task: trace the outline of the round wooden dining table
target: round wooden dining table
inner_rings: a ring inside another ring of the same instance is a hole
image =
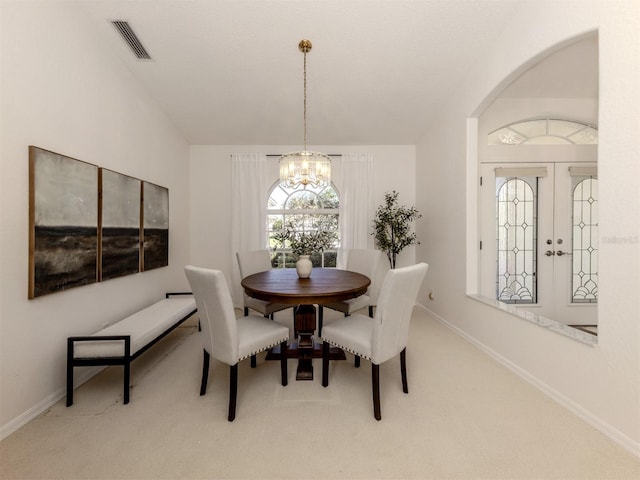
[[[303,279],[299,278],[295,268],[273,269],[248,276],[242,279],[241,284],[247,295],[264,301],[295,305],[294,329],[298,336],[297,342],[292,342],[285,354],[289,357],[298,359],[296,380],[313,380],[313,370],[312,359],[322,356],[321,347],[314,342],[313,335],[316,328],[316,309],[314,304],[323,304],[342,301],[357,297],[365,293],[370,284],[370,279],[364,275],[350,271],[335,269],[314,268],[309,278]],[[342,351],[333,351],[331,356],[345,359]],[[272,351],[267,358],[278,358],[283,352],[276,353]]]

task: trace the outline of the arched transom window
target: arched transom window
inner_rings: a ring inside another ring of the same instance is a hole
[[[296,259],[289,249],[283,248],[273,237],[275,233],[281,231],[284,225],[292,225],[295,231],[306,232],[321,230],[335,231],[339,240],[339,195],[333,186],[329,186],[318,188],[309,185],[292,188],[282,184],[275,184],[270,193],[267,208],[267,232],[268,246],[272,252],[272,264],[274,268],[290,268],[295,266]],[[311,259],[314,267],[336,267],[337,250],[328,250],[311,255]]]
[[[488,136],[488,145],[517,145],[521,144],[540,145],[567,144],[598,144],[598,131],[596,127],[585,123],[561,119],[531,119],[506,125],[491,132]]]

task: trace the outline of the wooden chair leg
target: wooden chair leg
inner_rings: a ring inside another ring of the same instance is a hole
[[[318,323],[317,327],[318,333],[318,337],[321,337],[321,335],[323,324],[323,307],[322,305],[318,305]]]
[[[210,355],[207,351],[203,349],[203,365],[201,383],[200,394],[201,396],[205,394],[208,380],[209,367],[210,361]]]
[[[230,422],[234,421],[236,412],[237,391],[238,375],[238,362],[234,365],[230,366],[230,377],[229,400],[229,404],[228,421]]]
[[[280,352],[281,352],[280,356],[281,368],[281,380],[282,386],[287,386],[288,382],[287,354],[287,342],[285,341],[280,344]]]
[[[298,333],[296,329],[296,321],[295,308],[296,307],[292,308],[293,318],[293,337],[297,339]]]
[[[373,318],[374,316],[374,307],[370,305],[368,308],[369,317]]]
[[[252,354],[250,358],[250,364],[251,368],[256,368],[257,362],[257,356],[256,354]]]
[[[243,309],[244,316],[248,316],[249,311],[248,307],[244,307],[244,311]]]
[[[329,364],[330,346],[328,342],[323,342],[322,363],[322,386],[327,388],[328,384],[328,376]]]
[[[373,398],[374,416],[378,421],[381,420],[380,395],[379,369],[380,366],[372,363],[372,388]]]
[[[406,369],[406,347],[402,350],[400,354],[401,368],[401,373],[403,389],[403,392],[407,394],[409,393],[408,390],[407,376]]]

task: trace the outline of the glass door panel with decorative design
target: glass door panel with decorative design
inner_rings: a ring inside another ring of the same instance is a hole
[[[556,319],[567,324],[584,326],[597,325],[598,267],[598,188],[597,172],[595,164],[555,164],[554,174],[555,182],[555,205],[553,257],[555,302],[556,308]]]
[[[596,325],[597,281],[597,180],[594,166],[584,164],[574,165],[560,163],[512,164],[486,164],[481,165],[480,232],[480,278],[481,294],[569,325]]]

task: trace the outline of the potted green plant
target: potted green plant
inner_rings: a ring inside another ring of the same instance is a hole
[[[373,223],[375,242],[376,246],[387,255],[392,269],[396,267],[396,256],[406,247],[415,244],[419,244],[415,233],[411,229],[411,223],[421,216],[415,207],[398,206],[398,194],[395,190],[391,193],[385,193],[385,204],[378,206]]]

